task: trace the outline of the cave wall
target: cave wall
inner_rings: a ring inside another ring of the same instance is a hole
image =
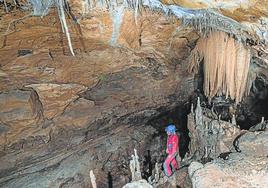
[[[81,19],[80,24],[74,23],[70,16],[67,21],[69,25],[74,49],[75,57],[71,56],[65,35],[62,34],[60,23],[53,8],[46,17],[29,17],[13,22],[7,31],[8,26],[11,21],[26,16],[27,12],[14,9],[10,14],[3,13],[0,25],[2,34],[0,38],[1,43],[0,54],[0,118],[1,122],[0,127],[0,187],[89,187],[89,171],[93,169],[100,187],[109,186],[108,177],[112,178],[115,187],[120,186],[129,181],[128,176],[128,158],[135,146],[141,153],[151,147],[151,138],[155,131],[153,127],[143,125],[150,119],[188,99],[189,95],[194,91],[194,80],[193,75],[187,73],[187,63],[190,52],[198,36],[192,30],[184,29],[179,32],[175,29],[180,27],[179,23],[158,13],[145,12],[139,20],[138,26],[133,25],[134,15],[126,10],[116,45],[110,43],[113,25],[107,11],[100,15],[97,10],[89,16]],[[100,24],[104,29],[103,33],[99,32]]]

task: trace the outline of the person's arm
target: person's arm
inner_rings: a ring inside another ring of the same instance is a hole
[[[169,138],[167,138],[166,147],[166,153],[169,154],[168,143]]]
[[[176,134],[172,139],[172,149],[170,154],[172,155],[178,152],[179,148],[178,147],[179,142],[178,141],[178,137]]]

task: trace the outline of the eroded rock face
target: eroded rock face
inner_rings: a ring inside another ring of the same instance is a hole
[[[39,97],[39,99],[43,106],[43,112],[44,118],[51,119],[58,115],[60,115],[69,104],[70,103],[79,97],[78,93],[86,90],[86,87],[76,84],[53,84],[51,83],[47,84],[43,83],[41,84],[33,84],[25,86],[26,88],[30,88],[34,89],[37,93]]]
[[[0,97],[1,97],[1,120],[3,123],[10,124],[15,124],[21,121],[26,120],[27,122],[27,120],[34,122],[35,118],[34,114],[33,103],[34,103],[31,98],[31,92],[29,91],[13,90],[13,91],[2,93]]]
[[[0,121],[0,187],[90,187],[89,171],[94,170],[99,187],[107,187],[111,184],[115,187],[119,187],[128,182],[128,165],[130,154],[135,146],[141,154],[150,148],[153,157],[162,143],[153,141],[153,136],[157,131],[151,126],[144,126],[147,121],[163,112],[176,106],[187,99],[194,89],[194,76],[187,73],[188,56],[199,36],[191,29],[182,27],[177,19],[173,19],[161,14],[142,10],[137,19],[134,13],[125,8],[121,16],[120,24],[116,23],[116,11],[112,13],[106,10],[96,9],[85,14],[81,13],[82,7],[81,1],[75,0],[69,0],[72,10],[71,19],[67,20],[76,57],[72,57],[68,45],[55,9],[51,9],[50,14],[42,18],[25,16],[30,12],[13,9],[10,14],[3,14],[0,24],[0,91]],[[191,151],[199,151],[198,156],[217,157],[221,152],[230,152],[233,140],[238,134],[239,130],[230,123],[215,120],[211,121],[206,117],[200,118],[191,114],[189,118],[189,125],[192,136]],[[245,150],[243,144],[248,142],[241,137],[241,149]],[[218,3],[213,1],[213,7],[218,7]],[[206,142],[198,142],[205,138]],[[255,150],[252,146],[248,151]],[[261,147],[260,141],[256,146]],[[26,18],[21,21],[22,16]]]
[[[37,94],[32,90],[12,90],[8,92],[4,92],[0,94],[0,107],[1,105],[0,111],[1,133],[1,137],[0,141],[1,145],[0,147],[3,151],[3,148],[16,142],[25,137],[30,136],[25,129],[28,125],[28,129],[35,129],[37,130],[40,125],[40,121],[42,121],[43,117],[43,110],[42,105],[38,98]]]

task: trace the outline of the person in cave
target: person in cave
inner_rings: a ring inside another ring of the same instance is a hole
[[[167,134],[168,135],[166,152],[168,155],[163,165],[164,169],[165,175],[169,177],[172,175],[172,170],[176,170],[180,167],[179,166],[177,162],[176,157],[179,153],[179,137],[176,133],[176,129],[175,125],[171,124],[165,128],[165,130]],[[171,171],[171,167],[172,165],[172,169]]]

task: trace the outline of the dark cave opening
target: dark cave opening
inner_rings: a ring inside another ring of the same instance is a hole
[[[187,103],[178,106],[171,110],[163,113],[158,116],[158,117],[153,119],[148,122],[151,126],[155,128],[159,131],[157,136],[161,135],[166,142],[167,136],[165,131],[165,127],[169,124],[174,124],[176,127],[176,132],[179,136],[180,137],[179,141],[180,155],[182,157],[185,155],[188,150],[188,145],[190,140],[189,135],[189,131],[187,127],[187,116],[190,112],[190,105]]]
[[[159,163],[157,164],[162,164],[167,156],[165,152],[166,148],[167,135],[165,131],[165,127],[169,124],[174,124],[176,127],[177,131],[176,132],[178,136],[179,134],[179,154],[182,159],[189,150],[188,146],[189,146],[190,139],[189,135],[189,131],[187,127],[187,116],[190,112],[190,103],[186,102],[186,103],[179,105],[173,109],[162,113],[158,116],[150,120],[147,124],[155,128],[158,131],[153,136],[154,139],[156,139],[160,140],[160,144],[159,149],[160,149],[158,157],[153,156],[153,152],[149,150],[147,150],[144,154],[143,159],[143,165],[142,163],[143,169],[142,168],[143,178],[147,179],[151,176],[156,163],[157,162]],[[160,167],[159,165],[159,168],[163,168],[162,166]]]
[[[255,81],[253,83],[249,96],[245,98],[245,99],[238,108],[237,111],[237,122],[241,129],[247,129],[247,130],[251,127],[261,122],[262,118],[263,117],[266,121],[268,118],[268,85],[259,77],[257,77]]]
[[[139,153],[141,166],[142,178],[147,179],[154,174],[154,170],[156,162],[159,164],[159,168],[163,169],[162,164],[167,156],[165,152],[166,146],[167,136],[164,128],[171,123],[176,125],[177,132],[180,136],[180,157],[183,158],[189,149],[190,138],[189,137],[189,131],[187,127],[187,116],[191,110],[191,103],[195,108],[197,100],[200,96],[201,106],[209,109],[213,109],[213,112],[222,120],[227,121],[231,121],[233,115],[235,114],[238,125],[240,125],[241,129],[248,129],[252,126],[261,121],[261,117],[265,117],[266,120],[268,116],[268,107],[267,103],[268,99],[268,87],[259,77],[254,83],[254,87],[252,87],[250,95],[240,104],[236,106],[234,101],[224,96],[216,96],[209,101],[207,97],[203,94],[203,76],[201,72],[195,78],[195,92],[190,96],[188,101],[181,103],[174,108],[170,109],[157,109],[162,113],[156,117],[152,117],[146,124],[156,129],[156,133],[152,134],[152,140],[148,140],[148,145],[153,145],[158,147],[156,148],[151,148],[146,145],[146,149]],[[206,158],[201,162],[205,163],[211,160]],[[111,184],[111,176],[108,176],[109,184]],[[130,174],[127,175],[130,179]],[[249,110],[252,113],[248,113]],[[246,117],[244,119],[240,117]],[[252,112],[254,112],[254,117]]]

